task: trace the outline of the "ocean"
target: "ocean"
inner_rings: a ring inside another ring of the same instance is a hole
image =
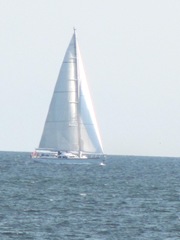
[[[83,240],[87,239],[96,240],[174,240],[180,240],[180,158],[147,157],[129,156],[110,156],[106,161],[106,166],[100,166],[97,161],[90,162],[86,161],[79,162],[65,161],[51,162],[35,161],[31,159],[28,153],[8,152],[0,152],[0,240]]]

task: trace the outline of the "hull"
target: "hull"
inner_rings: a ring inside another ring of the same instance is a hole
[[[34,159],[47,159],[64,160],[73,160],[78,159],[78,160],[95,159],[99,159],[104,155],[95,155],[91,154],[87,155],[80,154],[80,157],[77,153],[60,151],[47,149],[37,149],[31,154],[31,158]]]
[[[70,158],[66,159],[60,158],[32,158],[31,160],[34,162],[45,164],[64,164],[81,165],[88,165],[93,164],[101,166],[102,160],[103,162],[102,158],[85,158],[87,159],[78,158],[74,159]]]
[[[82,161],[91,160],[99,160],[97,159],[101,160],[105,158],[103,157],[98,156],[90,157],[80,157],[82,158],[78,157],[64,157],[66,156],[60,157],[45,156],[37,157],[33,157],[31,156],[32,159],[37,160],[41,160],[50,159],[55,161],[59,161],[63,160],[67,161],[68,160],[78,160]]]

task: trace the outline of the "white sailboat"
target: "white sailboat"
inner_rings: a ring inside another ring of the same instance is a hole
[[[76,158],[80,159],[91,158],[95,158],[103,155],[103,150],[99,132],[88,87],[85,73],[79,48],[75,28],[73,35],[65,54],[56,84],[45,123],[39,146],[32,154],[32,158],[59,158],[72,159]]]

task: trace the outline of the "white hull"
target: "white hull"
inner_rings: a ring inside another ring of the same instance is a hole
[[[90,160],[102,160],[102,159],[98,157],[96,157],[92,158],[94,157],[88,158],[89,157],[85,158],[78,158],[80,157],[74,158],[60,158],[46,157],[32,157],[32,159],[36,160],[40,160],[49,159],[57,161],[66,160],[64,161],[73,160],[79,160],[83,161]]]
[[[83,155],[79,156],[76,154],[69,152],[57,151],[53,150],[37,149],[36,151],[31,154],[31,158],[34,159],[46,159],[65,160],[73,160],[77,159],[81,160],[92,159],[99,159],[104,155]]]

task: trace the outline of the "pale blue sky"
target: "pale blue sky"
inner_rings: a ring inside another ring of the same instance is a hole
[[[73,33],[73,27],[76,27],[80,47],[84,62],[92,97],[101,134],[105,153],[114,154],[143,155],[180,156],[180,25],[180,0],[114,0],[110,1],[104,0],[93,0],[89,1],[81,0],[33,0],[29,1],[19,0],[0,0],[0,117],[0,150],[31,151],[38,146],[53,90],[64,54]]]

